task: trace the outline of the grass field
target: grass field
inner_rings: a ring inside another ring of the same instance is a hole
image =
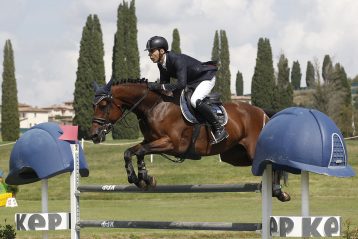
[[[257,193],[220,193],[198,194],[115,194],[111,193],[103,194],[87,193],[81,196],[81,219],[128,220],[188,221],[247,222],[259,222],[261,218],[261,195]],[[159,184],[202,184],[260,182],[260,177],[252,176],[250,167],[238,168],[219,162],[219,157],[207,157],[199,161],[192,161],[188,160],[181,164],[175,164],[157,155],[152,163],[146,157],[147,167],[151,174],[156,176]],[[358,177],[348,178],[339,178],[310,174],[310,209],[311,215],[342,215],[343,221],[350,220],[353,227],[358,227]],[[123,152],[128,146],[117,146],[95,145],[85,143],[85,153],[90,169],[90,177],[81,179],[81,184],[126,184],[126,175],[123,162]],[[80,238],[128,238],[132,239],[157,238],[260,238],[259,234],[253,233],[189,231],[147,230],[117,229],[82,229]],[[17,196],[19,207],[13,208],[0,208],[0,225],[5,223],[14,225],[14,214],[20,212],[41,212],[41,182],[31,184],[20,186],[20,190]],[[69,212],[69,173],[49,179],[49,212]],[[291,194],[292,200],[286,204],[273,200],[273,215],[300,215],[300,176],[290,174],[289,185],[284,189]],[[358,141],[347,141],[348,148],[349,162],[358,173]],[[0,147],[0,168],[8,173],[8,162],[13,145]],[[41,238],[41,233],[17,231],[18,238]],[[69,231],[49,231],[49,238],[69,238]]]

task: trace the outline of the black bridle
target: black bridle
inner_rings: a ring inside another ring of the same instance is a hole
[[[95,117],[93,117],[92,122],[93,123],[100,125],[100,126],[98,129],[99,132],[103,132],[106,134],[107,134],[111,131],[113,127],[113,123],[111,122],[109,122],[108,117],[110,108],[113,102],[113,99],[111,94],[101,94],[95,96],[95,100],[93,104],[93,106],[94,110],[100,102],[104,100],[106,100],[108,103],[105,108],[104,110],[105,112],[105,118]],[[123,114],[123,111],[120,105],[115,104],[119,109]]]
[[[113,124],[114,126],[115,122],[111,122],[108,120],[109,112],[111,106],[114,105],[119,109],[122,114],[122,115],[117,121],[121,122],[129,113],[133,112],[134,109],[147,97],[149,90],[148,88],[146,92],[129,110],[123,110],[121,105],[115,103],[111,94],[104,94],[106,93],[100,94],[95,96],[95,100],[93,104],[94,109],[101,101],[105,100],[110,104],[107,104],[104,110],[105,112],[105,118],[95,117],[93,117],[92,122],[97,124],[100,125],[98,131],[107,134],[113,129]]]

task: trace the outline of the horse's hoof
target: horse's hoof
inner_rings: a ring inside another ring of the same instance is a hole
[[[137,187],[145,191],[148,190],[148,186],[144,180],[139,180],[138,185],[137,183]]]
[[[155,188],[157,184],[157,182],[154,176],[149,176],[148,184],[149,183],[148,185],[153,188]]]
[[[139,179],[135,176],[131,175],[132,176],[128,176],[128,181],[130,184],[135,183],[133,184],[137,184],[138,180]]]
[[[290,195],[287,193],[282,191],[280,187],[279,189],[273,190],[272,193],[272,197],[276,197],[279,201],[284,202],[290,201],[291,199]]]
[[[291,198],[289,194],[285,192],[282,192],[276,196],[279,201],[283,202],[287,202],[291,200]]]

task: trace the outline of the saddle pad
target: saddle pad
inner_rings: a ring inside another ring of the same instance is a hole
[[[190,102],[187,102],[185,95],[185,91],[184,90],[181,92],[180,101],[180,105],[181,111],[185,119],[189,122],[195,124],[202,123],[206,123],[199,119],[191,112],[188,104],[190,104]],[[217,115],[218,119],[222,126],[226,125],[228,120],[228,118],[227,113],[225,109],[222,105],[218,105],[214,104],[216,105],[212,105],[212,111]]]
[[[197,118],[191,113],[189,107],[185,98],[185,92],[184,89],[181,93],[180,100],[180,105],[181,111],[185,119],[189,122],[194,124],[198,124],[199,122]]]

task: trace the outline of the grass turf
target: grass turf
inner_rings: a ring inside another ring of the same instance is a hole
[[[261,217],[261,195],[257,193],[225,193],[191,194],[125,194],[103,193],[85,193],[81,198],[81,219],[107,220],[147,220],[170,221],[201,221],[234,222],[259,222]],[[252,176],[250,167],[238,168],[220,162],[218,157],[206,157],[199,161],[192,161],[188,160],[181,164],[175,164],[155,155],[153,164],[146,157],[147,167],[151,174],[156,176],[159,184],[196,184],[229,183],[260,182],[260,177]],[[349,219],[355,228],[358,224],[358,211],[357,207],[358,193],[358,177],[348,178],[339,178],[310,174],[310,209],[311,215],[341,215],[344,221]],[[85,144],[85,153],[90,169],[90,177],[81,179],[81,184],[126,184],[126,175],[123,162],[123,152],[128,146],[112,146]],[[193,231],[144,230],[124,229],[82,229],[80,238],[217,238],[260,238],[260,234],[252,233]],[[19,208],[0,208],[0,224],[14,224],[14,214],[20,212],[41,212],[41,182],[21,186],[17,198]],[[64,212],[69,211],[69,173],[49,179],[49,212]],[[285,190],[291,193],[292,199],[289,203],[281,203],[274,199],[273,204],[273,215],[300,215],[300,175],[290,175],[289,185]],[[349,162],[358,172],[358,141],[347,141],[348,148]],[[8,173],[8,161],[13,145],[0,147],[0,168]],[[41,238],[41,232],[29,232],[17,231],[18,238]],[[49,231],[49,238],[69,238],[69,231]]]

